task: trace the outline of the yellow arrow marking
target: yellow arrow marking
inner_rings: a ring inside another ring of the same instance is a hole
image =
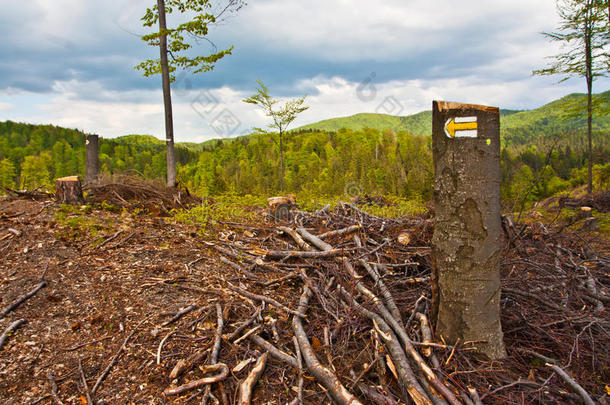
[[[455,133],[456,131],[465,130],[476,130],[478,127],[477,121],[456,123],[454,118],[451,118],[447,124],[446,124],[445,128],[450,135],[451,137],[455,137]]]

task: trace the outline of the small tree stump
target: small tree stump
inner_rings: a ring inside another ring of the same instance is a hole
[[[61,203],[72,204],[84,204],[84,200],[80,178],[77,176],[70,176],[68,177],[60,178],[56,179],[56,197],[57,201]]]

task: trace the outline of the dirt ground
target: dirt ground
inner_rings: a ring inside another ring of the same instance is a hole
[[[182,396],[168,397],[162,393],[166,389],[203,376],[197,368],[174,382],[168,376],[176,362],[199,350],[211,351],[216,327],[216,303],[223,304],[226,335],[256,312],[259,304],[232,293],[225,287],[228,282],[259,293],[267,290],[259,286],[252,289],[242,273],[220,261],[220,255],[205,242],[210,241],[241,245],[278,238],[273,227],[262,220],[259,224],[230,224],[208,237],[202,237],[195,226],[180,224],[163,217],[133,211],[84,208],[65,209],[50,201],[31,201],[23,199],[0,200],[0,308],[4,308],[45,280],[47,284],[32,297],[0,319],[0,333],[19,318],[27,321],[13,333],[0,351],[0,402],[4,404],[86,404],[85,391],[80,377],[79,362],[90,390],[117,353],[116,361],[94,395],[96,403],[130,404],[201,403],[202,390],[194,390]],[[458,386],[475,385],[482,394],[530,374],[531,386],[520,383],[486,399],[484,403],[551,403],[558,400],[577,403],[578,399],[557,376],[553,376],[540,364],[517,353],[516,346],[543,344],[522,331],[531,328],[533,337],[549,332],[553,339],[572,348],[574,336],[560,320],[563,314],[537,324],[528,317],[546,307],[534,301],[526,308],[523,297],[516,295],[503,301],[509,309],[521,308],[502,318],[510,357],[506,362],[479,362],[466,353],[442,352],[441,361],[446,362],[444,376]],[[585,387],[599,398],[608,387],[608,336],[598,331],[587,340],[593,328],[586,309],[581,327],[584,344],[597,343],[597,347],[569,353]],[[275,358],[271,358],[254,392],[253,404],[286,404],[294,399],[298,373]],[[226,392],[229,402],[233,404],[237,385],[245,378],[251,366],[235,369],[242,360],[259,357],[264,351],[247,340],[237,343],[223,339],[219,358],[230,367],[230,374],[223,384],[213,387],[217,397]],[[371,325],[361,323],[345,334],[351,340],[340,343],[342,332],[335,336],[338,342],[331,354],[336,357],[337,369],[353,380],[348,371],[363,369],[371,358],[359,358],[366,348],[356,350],[349,342],[364,342]],[[290,308],[296,308],[302,284],[288,278],[269,287],[274,297]],[[304,403],[329,403],[328,398],[311,377],[305,376]],[[527,288],[522,279],[514,278],[524,261],[506,261],[503,267],[504,280],[514,287]],[[419,283],[417,288],[398,297],[397,301],[407,317],[418,297],[429,289]],[[268,306],[264,313],[276,319],[282,338],[291,336],[290,315]],[[594,267],[603,286],[610,280],[606,263],[602,259]],[[286,273],[259,269],[257,274],[266,280],[280,280]],[[537,351],[562,358],[567,355],[549,343],[549,349],[540,346]],[[166,325],[175,314],[193,304],[194,309],[179,319]],[[609,325],[606,308],[600,316],[602,329]],[[521,256],[534,258],[536,254],[528,244]],[[278,239],[275,243],[286,248],[289,243]],[[129,341],[122,352],[118,351],[127,337]],[[284,345],[283,349],[293,351],[294,347]],[[559,392],[546,397],[549,390]],[[426,255],[420,250],[410,254]]]

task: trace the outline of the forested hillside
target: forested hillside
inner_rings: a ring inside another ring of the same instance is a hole
[[[392,195],[423,201],[430,197],[433,174],[429,136],[424,135],[430,122],[429,111],[408,117],[379,116],[374,114],[358,114],[347,124],[355,129],[319,130],[299,129],[285,135],[286,190],[309,197],[333,197],[363,193]],[[583,95],[571,95],[532,111],[505,111],[502,116],[502,156],[503,196],[505,200],[532,201],[584,182],[586,120],[581,116],[570,116],[571,106],[583,99]],[[202,195],[213,195],[231,192],[242,194],[269,195],[279,190],[279,159],[276,135],[254,134],[249,136],[206,142],[202,144],[177,143],[178,177],[181,184]],[[21,124],[8,121],[0,124],[0,184],[5,187],[32,188],[52,184],[53,178],[84,173],[84,132],[52,126]],[[131,135],[117,138],[100,140],[100,163],[103,174],[115,174],[129,171],[147,178],[163,178],[165,174],[165,155],[164,142],[150,136]],[[610,175],[610,114],[599,114],[594,120],[594,158],[596,187],[607,187]],[[609,109],[610,91],[597,96],[603,109]]]

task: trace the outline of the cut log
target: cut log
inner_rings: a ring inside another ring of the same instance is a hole
[[[77,176],[70,176],[56,179],[56,198],[59,203],[72,204],[84,204],[84,199],[82,190],[81,179]]]

